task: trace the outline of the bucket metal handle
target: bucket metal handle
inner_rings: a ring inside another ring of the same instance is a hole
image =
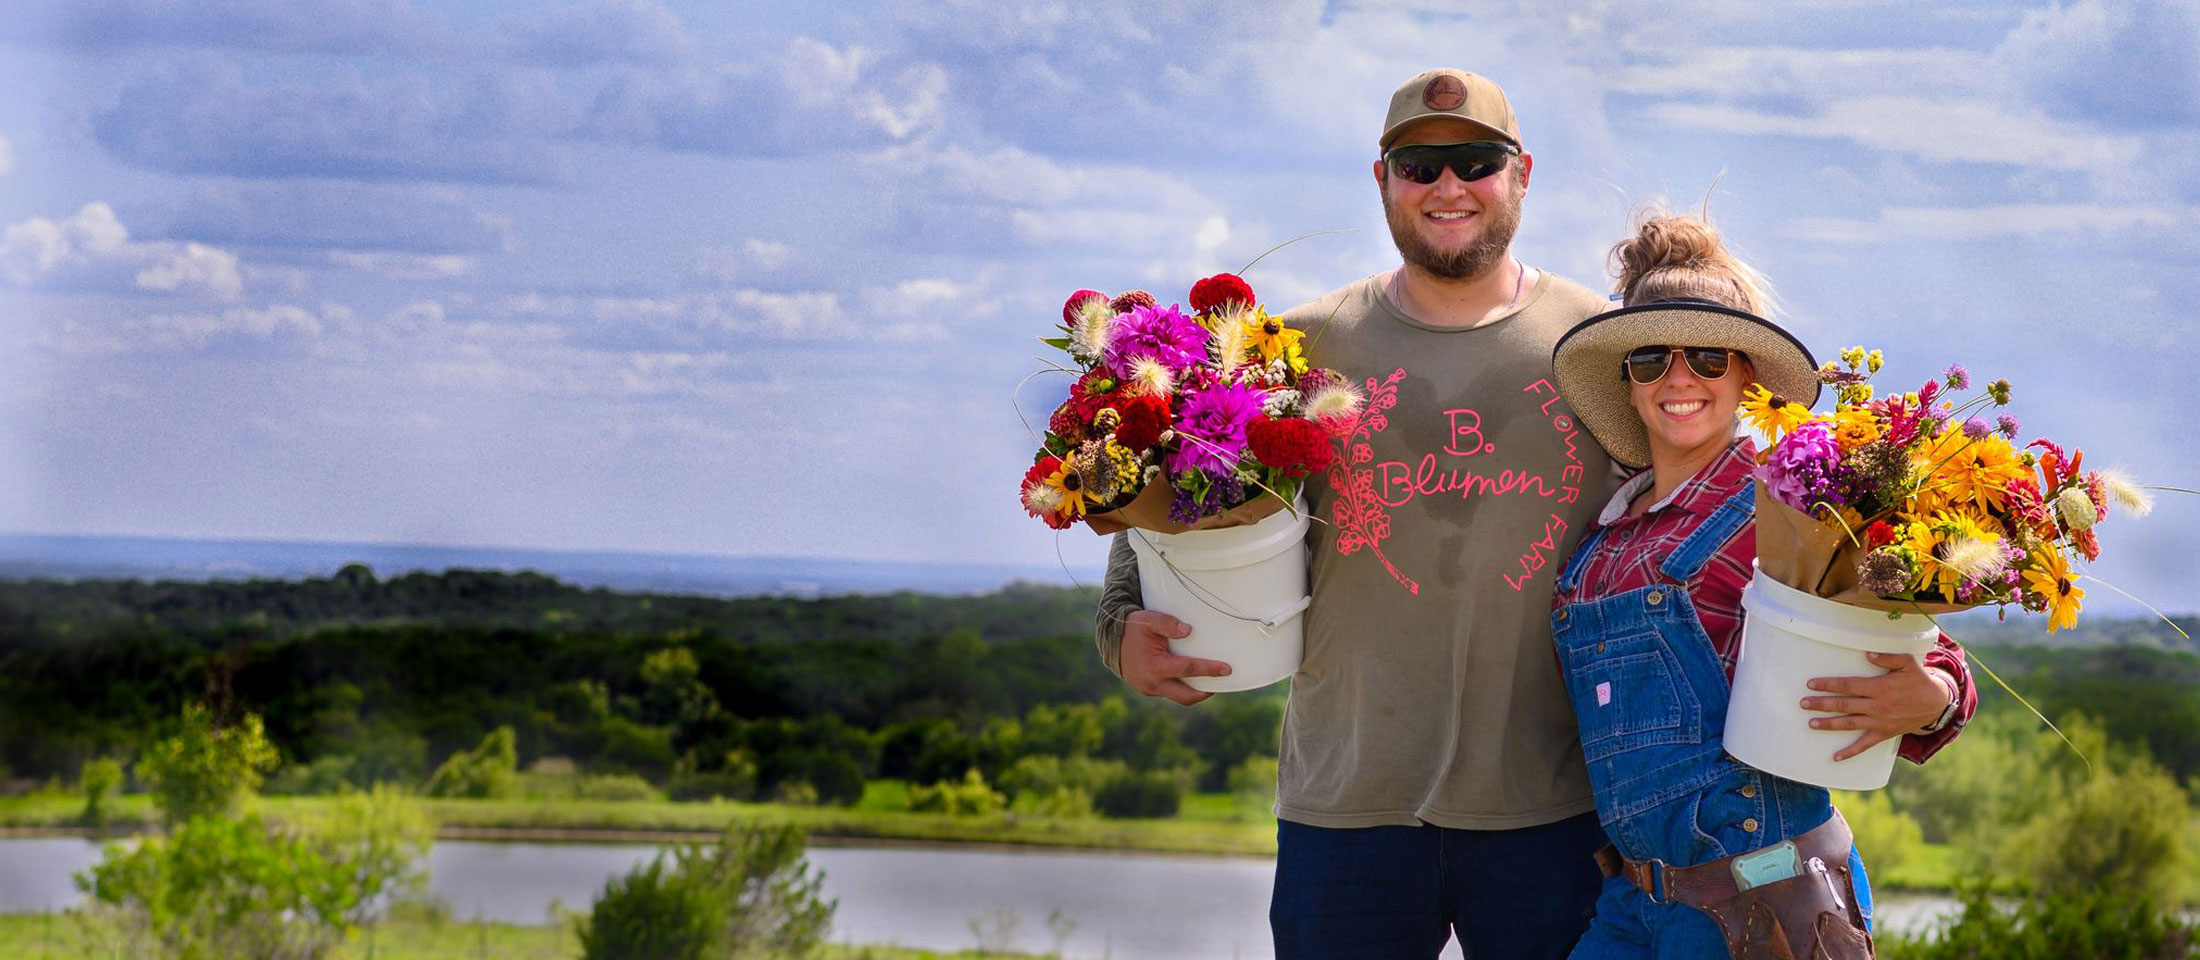
[[[1164,565],[1189,594],[1218,614],[1243,622],[1260,625],[1264,635],[1310,606],[1310,595],[1300,597],[1265,617],[1245,616],[1234,609],[1226,609],[1227,603],[1213,596],[1211,592],[1183,574],[1165,553],[1144,536],[1144,531],[1136,527],[1128,529],[1128,533],[1139,538]]]

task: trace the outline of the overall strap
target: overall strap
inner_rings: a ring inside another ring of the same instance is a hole
[[[1750,480],[1712,512],[1665,560],[1659,569],[1675,583],[1684,583],[1696,576],[1717,552],[1735,535],[1754,519],[1754,480]]]
[[[1603,539],[1607,530],[1601,527],[1595,529],[1579,543],[1553,587],[1554,593],[1562,594],[1574,590],[1579,584],[1583,570],[1597,547]]]

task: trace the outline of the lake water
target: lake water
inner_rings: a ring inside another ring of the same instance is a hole
[[[1270,860],[923,848],[812,846],[808,857],[825,875],[824,892],[839,901],[832,940],[946,950],[988,945],[1041,953],[1059,947],[1067,957],[1124,960],[1270,960],[1266,910],[1273,865]],[[642,845],[440,842],[430,855],[431,892],[452,905],[454,916],[523,924],[547,924],[552,902],[583,910],[608,879],[649,858],[657,848]],[[0,839],[0,913],[63,910],[81,900],[69,878],[98,860],[98,843],[80,838]],[[1914,930],[1951,911],[1955,904],[1941,896],[1882,895],[1880,922]],[[1068,922],[1050,929],[1050,914]],[[1444,956],[1460,957],[1454,946]]]

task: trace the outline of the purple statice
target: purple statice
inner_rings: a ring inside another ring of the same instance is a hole
[[[1173,372],[1180,373],[1207,361],[1208,330],[1173,306],[1166,308],[1140,306],[1117,318],[1103,353],[1103,363],[1119,378],[1129,379],[1134,361],[1151,357]]]
[[[1944,371],[1943,378],[1949,388],[1956,390],[1966,389],[1971,381],[1967,370],[1961,363],[1952,364]]]
[[[1264,391],[1238,384],[1220,384],[1191,396],[1184,404],[1174,425],[1178,438],[1178,448],[1170,453],[1167,466],[1171,472],[1179,475],[1199,469],[1217,478],[1231,476],[1247,444],[1247,427],[1261,414]]]
[[[1965,436],[1972,440],[1984,439],[1991,433],[1993,429],[1983,417],[1972,417],[1963,424],[1962,431]]]
[[[1205,517],[1223,513],[1244,500],[1244,484],[1233,474],[1209,484],[1203,496],[1181,487],[1175,489],[1169,512],[1170,519],[1178,523],[1190,525]]]
[[[2013,414],[2003,413],[1996,418],[1996,429],[2005,437],[2013,440],[2017,437],[2019,430],[2019,421]]]
[[[1843,475],[1840,450],[1829,423],[1814,420],[1797,428],[1779,441],[1767,462],[1757,469],[1756,475],[1773,498],[1805,513],[1812,513],[1819,504],[1838,506],[1845,502],[1841,491]]]

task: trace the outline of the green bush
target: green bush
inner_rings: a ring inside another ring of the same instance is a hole
[[[328,795],[341,793],[356,787],[352,777],[357,765],[355,758],[344,755],[330,755],[317,758],[309,764],[293,764],[285,767],[269,780],[265,791],[278,795]]]
[[[2200,927],[2183,921],[2144,898],[2110,888],[2028,898],[2008,910],[1994,905],[1983,886],[1961,892],[1962,912],[1944,928],[1918,937],[1885,932],[1875,938],[1881,960],[2080,960],[2084,958],[2115,958],[2119,960],[2190,960],[2200,956]]]
[[[176,734],[154,745],[139,763],[140,776],[146,780],[166,821],[173,826],[200,816],[224,817],[233,815],[261,783],[263,773],[279,763],[279,754],[266,738],[260,716],[249,713],[233,726],[217,727],[210,712],[200,704],[186,706]]]
[[[1278,761],[1274,756],[1258,755],[1248,757],[1230,769],[1226,784],[1233,798],[1239,819],[1254,819],[1271,813],[1274,806],[1278,774]]]
[[[1101,815],[1112,818],[1162,818],[1174,816],[1179,810],[1182,797],[1189,787],[1189,777],[1180,770],[1127,771],[1103,785],[1093,796],[1094,806]]]
[[[960,781],[942,781],[929,785],[912,785],[908,792],[909,810],[921,812],[934,812],[957,816],[981,816],[1000,812],[1007,805],[1003,795],[991,789],[977,769],[969,768]]]
[[[393,792],[382,790],[341,800],[324,818],[284,828],[271,827],[254,814],[236,819],[194,816],[166,835],[147,836],[132,847],[110,843],[101,862],[75,880],[92,901],[88,926],[122,930],[126,943],[115,945],[114,953],[178,960],[265,958],[303,960],[331,956],[385,898],[418,889],[433,828],[411,802]]]
[[[723,799],[740,801],[752,798],[757,791],[757,764],[745,750],[727,750],[720,766],[712,770],[684,769],[674,774],[667,791],[672,799],[684,801]]]
[[[627,802],[649,801],[662,799],[662,794],[647,781],[631,774],[585,775],[574,783],[574,797],[581,800]]]
[[[739,955],[803,956],[815,950],[828,932],[835,903],[820,896],[822,877],[805,862],[803,834],[793,826],[735,826],[713,843],[682,845],[607,883],[589,915],[576,922],[585,960],[713,960]]]
[[[106,825],[111,813],[109,806],[122,784],[124,776],[122,762],[112,758],[94,758],[86,761],[81,768],[78,781],[85,798],[85,805],[79,816],[80,821],[89,826],[98,827]]]
[[[2185,834],[2191,813],[2184,792],[2166,773],[2142,756],[2122,762],[2120,770],[2103,763],[2093,774],[2067,786],[2054,805],[2009,834],[2002,846],[2004,860],[2017,876],[2027,878],[2041,891],[2057,895],[2099,890],[2160,902],[2173,902],[2182,892],[2187,856]]]
[[[516,737],[511,726],[500,726],[484,737],[475,750],[456,752],[435,771],[426,787],[429,796],[479,799],[512,797],[519,794]]]
[[[1856,793],[1834,791],[1834,803],[1852,830],[1855,844],[1875,880],[1882,879],[1904,866],[1916,860],[1924,845],[1921,826],[1909,814],[1895,809],[1889,797],[1882,790]]]

